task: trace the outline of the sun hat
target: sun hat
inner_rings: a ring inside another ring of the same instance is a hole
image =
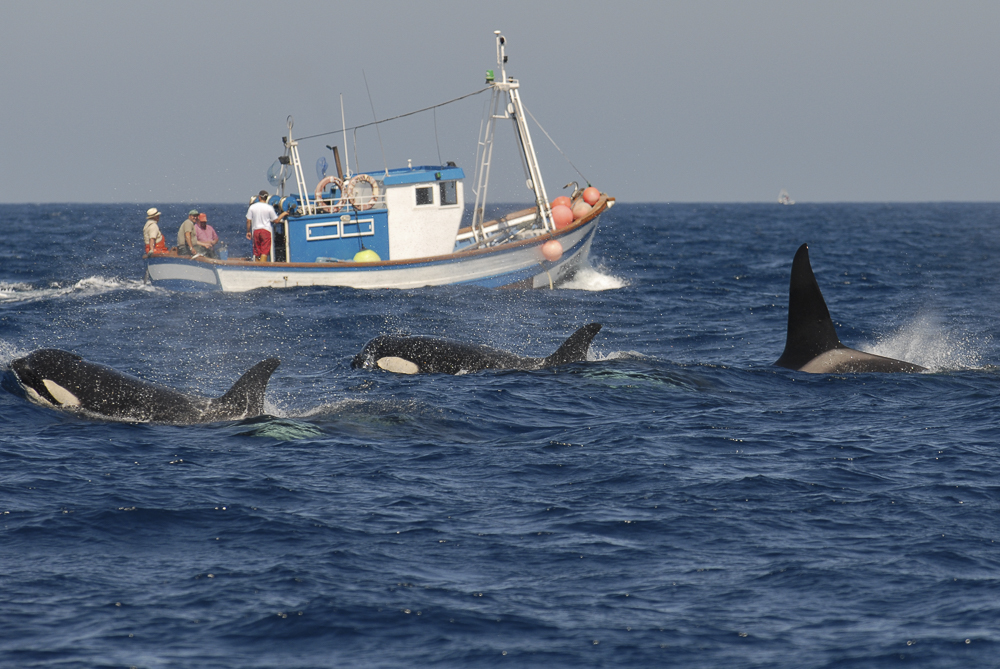
[[[187,215],[192,216],[192,215],[197,216],[199,213],[199,211],[195,209],[192,209],[192,210],[188,212],[190,213]]]
[[[147,217],[147,218],[151,218],[155,217],[160,216],[161,212],[159,212],[159,210],[154,207],[148,209],[146,213]]]
[[[198,221],[201,222],[207,222],[207,216],[205,213],[201,213],[198,217]]]

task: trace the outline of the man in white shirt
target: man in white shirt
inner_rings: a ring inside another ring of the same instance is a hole
[[[258,193],[258,200],[249,207],[246,217],[247,239],[251,240],[253,245],[253,260],[267,261],[271,251],[272,223],[283,220],[289,213],[285,211],[279,215],[275,213],[274,208],[266,202],[269,195],[267,191],[263,190]]]

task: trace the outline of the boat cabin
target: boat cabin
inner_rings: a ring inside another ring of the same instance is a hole
[[[402,260],[443,255],[453,253],[464,210],[463,170],[451,163],[444,166],[416,166],[351,176],[346,185],[336,178],[325,178],[313,197],[305,198],[297,194],[284,197],[273,196],[269,202],[283,211],[291,211],[284,224],[275,226],[275,261],[304,263],[351,261],[358,252],[367,249],[375,252],[381,260]]]

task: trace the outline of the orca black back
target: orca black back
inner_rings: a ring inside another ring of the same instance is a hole
[[[369,341],[353,359],[351,365],[355,369],[381,369],[401,374],[434,373],[454,374],[490,369],[532,370],[586,360],[591,342],[602,326],[598,323],[591,323],[580,328],[572,335],[552,354],[544,358],[526,357],[487,346],[466,343],[453,340],[426,336],[380,335]]]
[[[543,366],[548,367],[586,360],[589,349],[593,339],[603,326],[599,323],[590,323],[580,328],[572,335],[552,354],[544,359]]]
[[[814,373],[918,372],[927,370],[919,365],[850,348],[841,343],[810,264],[807,244],[802,244],[794,257],[790,281],[788,323],[785,348],[781,356],[774,364],[785,368]]]
[[[802,244],[796,252],[793,262],[789,290],[788,324],[785,348],[775,365],[792,369],[801,369],[806,363],[829,350],[847,348],[840,341],[826,304],[811,267],[808,251],[808,244]]]

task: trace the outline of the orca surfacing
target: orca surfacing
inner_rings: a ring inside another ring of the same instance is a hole
[[[90,362],[73,353],[57,349],[41,349],[11,362],[11,370],[19,387],[7,390],[20,390],[31,402],[50,407],[77,410],[122,421],[184,424],[234,420],[262,415],[264,395],[269,379],[279,364],[277,357],[262,361],[248,371],[220,398],[212,399],[193,396],[122,373],[104,365]]]
[[[864,352],[846,347],[840,341],[810,264],[807,243],[798,248],[793,261],[789,292],[788,328],[785,348],[781,356],[774,364],[781,367],[813,373],[915,372],[926,371],[924,367],[911,363]]]
[[[456,374],[491,369],[533,370],[585,360],[592,340],[603,325],[597,323],[591,323],[580,328],[563,343],[556,352],[545,358],[524,357],[494,348],[427,336],[406,336],[382,335],[370,340],[352,362],[352,368],[379,369],[403,374],[434,373]]]

